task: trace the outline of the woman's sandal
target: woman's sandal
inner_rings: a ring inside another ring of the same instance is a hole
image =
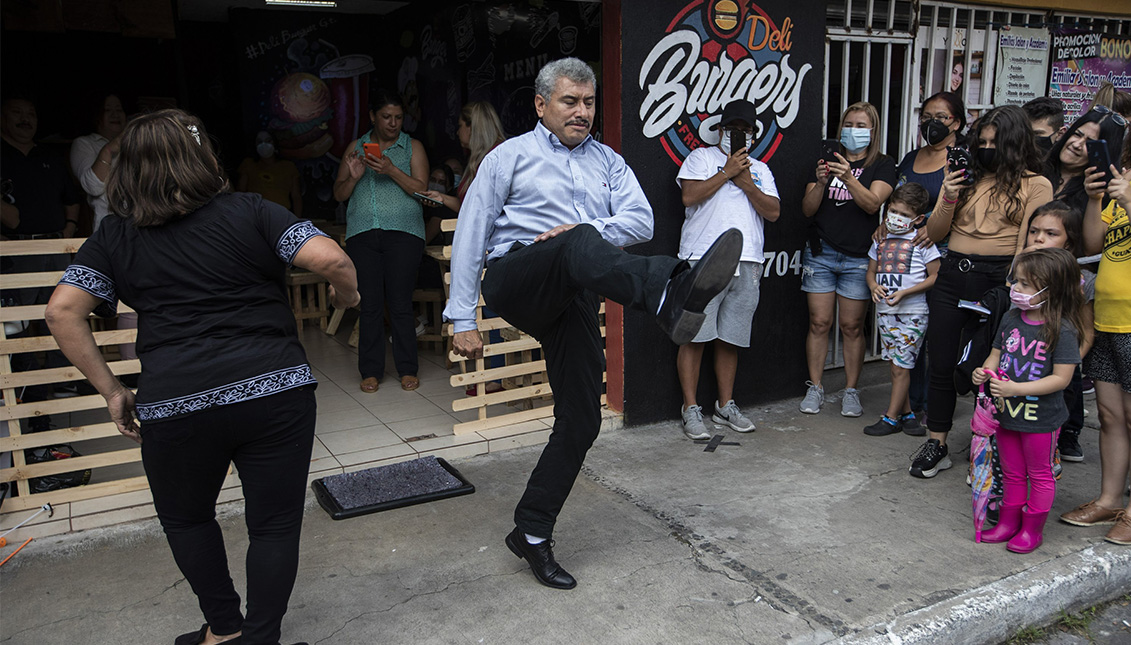
[[[208,624],[206,623],[197,631],[186,633],[175,638],[174,645],[197,645],[203,642],[208,634]],[[240,645],[242,639],[242,635],[224,642],[232,645]]]
[[[403,390],[410,391],[416,390],[420,384],[419,379],[413,375],[406,375],[401,377],[401,387]]]
[[[377,377],[369,377],[361,380],[360,387],[361,391],[368,393],[375,393],[379,387],[379,383]]]

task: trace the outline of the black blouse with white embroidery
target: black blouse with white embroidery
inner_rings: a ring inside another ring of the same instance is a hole
[[[313,237],[326,235],[307,220],[300,220],[282,207],[249,193],[222,194],[190,215],[158,227],[139,228],[121,217],[108,216],[80,249],[59,283],[82,289],[106,302],[95,313],[112,312],[118,299],[138,312],[137,354],[143,366],[136,400],[139,419],[146,422],[160,421],[214,406],[240,402],[315,383],[299,339],[285,284],[285,271],[301,247]]]

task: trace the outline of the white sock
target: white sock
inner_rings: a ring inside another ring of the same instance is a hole
[[[546,541],[546,538],[542,538],[533,536],[529,534],[524,534],[526,540],[529,544],[536,545]]]

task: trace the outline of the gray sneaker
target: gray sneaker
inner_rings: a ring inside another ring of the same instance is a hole
[[[863,413],[862,407],[860,403],[858,390],[854,388],[846,388],[843,395],[841,412],[842,416],[851,417],[860,417]]]
[[[701,406],[693,405],[685,408],[681,408],[682,416],[682,427],[683,433],[691,440],[710,439],[712,435],[707,430],[703,421],[703,412]]]
[[[755,424],[742,414],[738,407],[733,400],[729,400],[725,405],[720,408],[718,402],[715,403],[715,412],[711,418],[714,423],[728,426],[734,430],[743,433],[752,432],[756,429]]]
[[[805,381],[808,386],[808,390],[800,405],[800,411],[809,414],[818,414],[824,399],[824,394],[823,387],[810,381]]]

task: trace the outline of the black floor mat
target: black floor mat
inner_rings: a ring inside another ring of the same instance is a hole
[[[476,490],[461,473],[441,458],[430,456],[409,461],[396,463],[360,471],[325,477],[314,481],[311,486],[320,505],[336,520],[472,493]]]

